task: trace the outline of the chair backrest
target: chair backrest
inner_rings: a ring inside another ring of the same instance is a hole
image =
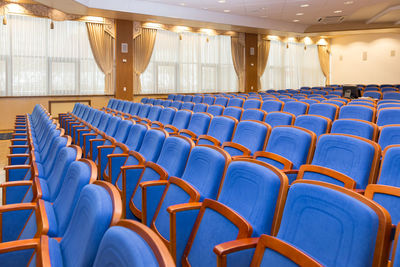
[[[393,124],[400,124],[400,108],[383,108],[379,110],[377,114],[377,120],[376,124],[379,126],[383,126]]]
[[[352,101],[347,104],[348,105],[359,105],[368,106],[374,108],[377,106],[373,103],[365,101],[366,102],[356,101]]]
[[[371,122],[361,120],[353,119],[339,119],[335,121],[332,123],[331,133],[343,134],[347,134],[362,137],[373,141],[377,141],[378,129],[377,125]]]
[[[153,106],[149,104],[145,104],[141,106],[138,112],[137,116],[141,118],[147,118],[148,112],[149,114],[150,108]]]
[[[309,104],[307,103],[296,101],[290,101],[292,102],[287,102],[283,108],[283,111],[286,112],[291,113],[296,116],[300,115],[307,114],[309,108]]]
[[[245,101],[243,105],[243,109],[250,109],[248,108],[256,109],[260,109],[262,104],[262,101],[258,99],[249,99]]]
[[[182,101],[176,101],[176,100],[172,102],[170,106],[171,107],[173,107],[179,110],[179,108],[180,110],[183,103]]]
[[[115,133],[114,136],[115,141],[121,143],[125,141],[131,128],[133,124],[131,121],[125,120],[121,120]]]
[[[232,117],[238,120],[240,120],[242,115],[243,109],[239,107],[230,106],[230,107],[225,108],[223,112],[223,115]]]
[[[309,109],[308,114],[322,116],[328,118],[333,121],[337,118],[339,107],[336,105],[328,103],[318,103],[316,104],[311,104]]]
[[[149,114],[148,112],[147,119],[149,119],[151,121],[158,121],[160,116],[161,112],[164,108],[163,108],[160,106],[152,106],[150,109]]]
[[[265,152],[256,152],[254,156],[259,160],[266,162],[280,169],[299,169],[301,165],[310,163],[312,159],[315,148],[316,140],[316,135],[312,131],[294,126],[279,126],[272,129]],[[288,160],[292,163],[291,167],[284,166],[280,159],[275,157],[275,154]]]
[[[287,177],[277,169],[268,164],[252,159],[238,159],[232,161],[228,167],[218,199],[219,202],[227,206],[237,212],[253,226],[253,236],[258,236],[264,233],[275,235],[279,228],[279,222],[285,201],[288,183]]]
[[[320,101],[315,99],[303,99],[300,101],[307,103],[311,106],[313,104],[320,103]]]
[[[337,118],[342,119],[356,119],[368,121],[372,122],[375,120],[375,116],[376,110],[372,107],[356,105],[357,106],[351,105],[347,105],[340,108],[339,117]]]
[[[267,114],[265,111],[259,109],[249,108],[247,109],[245,109],[242,114],[241,120],[251,120],[264,121]]]
[[[236,98],[230,98],[228,103],[227,106],[228,107],[237,107],[242,108],[244,103],[244,99],[239,97],[234,97]]]
[[[192,102],[197,103],[202,103],[204,98],[204,96],[202,95],[197,95],[193,96]]]
[[[383,208],[354,191],[329,184],[315,181],[296,181],[289,190],[277,238],[304,252],[325,266],[386,266],[389,250],[390,227],[391,227],[389,214]],[[269,261],[267,256],[264,260]],[[357,229],[355,234],[355,224]],[[320,248],[330,248],[322,250]],[[279,262],[274,262],[279,266]]]
[[[224,97],[216,97],[215,102],[214,104],[217,105],[221,105],[225,107],[227,106],[229,99],[230,98]]]
[[[149,127],[145,125],[141,124],[136,124],[131,126],[131,128],[124,143],[130,151],[137,151],[139,150],[142,143],[144,137]],[[121,152],[123,151],[119,151],[117,152]]]
[[[162,99],[155,99],[153,105],[162,105],[163,101]]]
[[[172,101],[173,100],[163,100],[161,104],[161,105],[165,107],[169,107],[171,105]]]
[[[174,101],[183,101],[184,95],[176,94],[178,95],[175,95]]]
[[[112,115],[104,113],[103,113],[101,117],[99,126],[96,128],[101,131],[105,131],[105,130],[110,119],[111,117],[112,119]]]
[[[391,145],[395,145],[400,144],[400,124],[395,124],[391,125],[387,125],[382,127],[380,133],[379,139],[378,142],[381,147],[382,150]]]
[[[233,133],[235,130],[237,124],[237,120],[233,118],[225,116],[215,116],[211,121],[207,135],[218,140],[219,144],[219,145],[225,142],[233,140],[232,139]],[[203,138],[200,137],[197,144],[201,144],[212,145],[214,143],[207,139]]]
[[[187,130],[189,130],[197,136],[208,133],[207,132],[212,118],[212,115],[203,112],[199,112],[193,114],[190,120]],[[185,136],[190,137],[183,132],[181,134]]]
[[[382,97],[382,93],[378,91],[367,91],[363,93],[363,97],[369,97],[377,99],[381,99]]]
[[[316,115],[301,115],[297,117],[295,121],[294,126],[301,127],[309,130],[315,133],[317,137],[317,139],[320,135],[325,134],[330,132],[331,126],[332,124],[331,120],[325,117],[320,116]]]
[[[384,92],[383,95],[382,99],[393,99],[400,100],[400,93],[398,92],[394,92],[390,91],[388,92]]]
[[[108,183],[101,181],[95,181],[94,184],[87,185],[83,189],[65,234],[65,236],[60,242],[60,248],[64,264],[67,266],[92,266],[94,262],[99,245],[104,234],[109,227],[116,224],[120,220],[122,212],[122,203],[118,192],[115,187]]]
[[[381,151],[379,145],[372,141],[359,137],[342,134],[326,134],[319,137],[313,159],[312,165],[325,167],[348,176],[356,182],[356,189],[365,189],[367,184],[376,182],[379,160],[381,155]],[[334,180],[327,176],[318,172],[305,172],[303,178],[304,179],[324,181],[343,186],[343,181]]]
[[[179,130],[182,129],[186,129],[188,125],[191,118],[193,112],[188,110],[178,110],[176,113],[172,122],[171,125],[175,127]]]
[[[142,144],[139,151],[138,152],[143,156],[146,161],[149,161],[156,162],[158,158],[163,144],[166,137],[168,137],[168,133],[166,131],[159,129],[151,129],[146,132],[146,133],[143,139]]]
[[[187,95],[183,96],[183,97],[182,101],[185,102],[191,102],[193,98],[193,96],[191,95]]]
[[[162,109],[160,113],[160,115],[158,121],[165,125],[171,124],[174,118],[176,111],[176,109],[167,107],[163,109]]]
[[[238,144],[248,149],[249,149],[251,156],[255,152],[264,150],[268,140],[271,131],[271,127],[267,124],[263,122],[257,121],[253,121],[250,120],[246,121],[240,121],[237,125],[232,141],[232,143]],[[231,156],[242,155],[242,151],[238,151],[238,149],[233,146],[226,146],[224,143],[223,147]]]
[[[344,102],[336,100],[330,99],[328,100],[323,100],[322,103],[329,103],[334,104],[340,107],[344,106],[345,104]]]
[[[174,266],[175,263],[168,249],[160,238],[148,227],[138,222],[131,220],[120,220],[117,224],[106,231],[100,243],[94,263],[94,267],[112,266],[114,265],[122,267],[135,266]]]
[[[208,107],[208,105],[203,103],[196,103],[193,108],[193,112],[206,112]]]
[[[210,105],[207,110],[207,113],[209,113],[214,116],[217,116],[222,115],[225,108],[225,107],[218,105]]]
[[[109,136],[114,136],[115,133],[117,129],[119,124],[122,120],[120,117],[114,117],[110,118],[109,122],[105,131],[105,134]]]
[[[205,103],[209,105],[213,105],[215,101],[215,97],[213,96],[205,96],[203,100],[203,103]]]
[[[382,103],[384,104],[379,104],[377,108],[379,110],[383,108],[400,108],[400,103]]]
[[[129,113],[129,114],[133,115],[137,115],[140,109],[141,105],[140,103],[133,103],[131,106]]]
[[[292,113],[284,112],[271,112],[267,114],[265,118],[265,122],[269,124],[272,127],[284,125],[293,125],[295,118],[295,117]]]
[[[167,98],[169,100],[174,100],[176,95],[172,94],[169,94]]]
[[[180,109],[193,110],[194,104],[193,102],[184,102],[181,107]]]

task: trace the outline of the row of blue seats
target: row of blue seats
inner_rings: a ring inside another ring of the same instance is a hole
[[[129,185],[136,190],[134,195],[127,197],[127,201],[132,209],[133,216],[139,215],[139,219],[140,217],[144,223],[151,223],[151,225],[161,236],[169,227],[164,223],[168,220],[163,221],[162,218],[168,217],[168,212],[173,214],[171,207],[166,210],[166,207],[171,204],[179,204],[174,201],[178,201],[183,198],[181,198],[174,194],[179,194],[179,190],[171,188],[175,187],[179,187],[189,195],[191,200],[194,196],[191,190],[188,189],[192,188],[197,189],[200,193],[199,199],[206,198],[210,195],[210,192],[215,192],[213,193],[220,191],[220,189],[216,190],[216,188],[220,188],[222,186],[222,191],[228,178],[228,175],[223,178],[215,179],[208,178],[210,174],[208,175],[204,173],[205,170],[209,171],[210,169],[209,165],[213,165],[212,162],[217,162],[218,157],[217,157],[210,152],[205,155],[206,151],[212,148],[206,149],[205,150],[204,146],[196,146],[191,152],[183,175],[181,179],[171,179],[171,177],[168,181],[164,181],[168,178],[168,174],[163,176],[159,174],[155,175],[157,172],[156,167],[150,163],[146,156],[145,163],[139,164],[140,165],[145,165],[139,173],[140,174],[136,174],[138,167],[134,168],[127,166],[121,168],[122,178],[123,181],[119,186],[117,182],[117,187],[124,187],[124,183],[135,181],[135,185]],[[365,165],[361,166],[352,165],[349,169],[353,175],[355,170],[363,169],[361,170],[368,169],[359,174],[365,177],[366,171],[369,178],[373,177],[377,172],[377,168],[380,156],[379,157],[380,152],[376,145],[372,142],[368,142],[360,137],[359,139],[344,135],[325,135],[323,139],[322,136],[318,142],[318,143],[314,157],[313,164],[314,166],[314,160],[316,160],[315,165],[319,166],[321,164],[317,164],[317,161],[322,159],[319,157],[326,157],[325,152],[321,150],[327,149],[326,144],[334,143],[332,146],[332,150],[329,154],[328,159],[325,159],[326,164],[330,166],[325,169],[330,169],[329,167],[336,168],[340,168],[342,163],[350,158],[356,154],[360,151],[368,151],[369,153],[364,156],[360,161]],[[162,144],[166,145],[167,140],[183,140],[186,138],[179,136],[159,137],[164,140],[155,142],[153,138],[153,142],[145,142],[146,137],[150,133],[154,133],[154,137],[156,131],[161,132],[160,130],[151,129],[146,131],[143,141],[142,147],[139,149],[144,153],[150,153],[147,151],[156,145],[154,144]],[[163,159],[159,162],[161,163],[167,159],[173,160],[171,159],[178,156],[176,155],[181,155],[184,153],[177,153],[177,151],[172,149],[172,147],[178,148],[175,142],[174,146],[170,145],[168,149],[164,149],[163,145],[160,146],[163,148],[157,151],[161,151],[159,159]],[[162,177],[158,183],[152,185],[153,187],[162,186],[163,184],[163,188],[167,187],[166,191],[158,190],[158,194],[153,191],[149,191],[151,187],[149,183],[148,183],[156,177]],[[157,206],[159,208],[147,208],[147,204],[151,205],[157,198],[150,198],[150,194],[155,194],[159,196],[164,196],[163,202]],[[205,188],[204,182],[214,180],[221,181],[223,179],[224,183],[218,186],[218,185],[211,186],[211,188],[214,188],[213,191],[209,188]],[[308,177],[302,179],[313,180],[318,179],[318,176],[312,175],[317,170],[313,169],[306,176],[308,175]],[[155,210],[159,212],[161,210],[163,214],[158,215],[151,220],[146,215],[150,214]],[[149,199],[149,203],[140,203],[144,193]],[[177,253],[176,248],[177,246],[182,249],[186,245],[179,245],[169,244],[173,247],[171,249]],[[338,146],[340,143],[343,148],[342,154],[337,153]],[[341,172],[335,174],[340,181],[346,180],[342,177],[344,175],[340,176]],[[238,214],[246,214],[246,209],[250,208],[248,206],[242,207],[244,209]],[[353,152],[347,154],[343,152],[348,151],[348,147],[352,147],[354,148]],[[207,158],[211,163],[208,164],[199,162],[199,158],[207,162]],[[136,124],[130,127],[132,130],[135,125],[138,128],[142,126],[145,128],[144,125]],[[237,173],[238,170],[244,168],[243,166],[236,168],[236,171],[232,171],[232,173]],[[190,184],[184,186],[180,184],[185,181]],[[274,130],[282,127],[277,127],[271,132],[270,143]],[[156,159],[151,161],[158,163],[157,156],[152,156]],[[238,158],[233,161],[244,161],[246,160]],[[325,179],[332,179],[329,175],[325,175]],[[223,152],[214,147],[213,149],[223,154]],[[207,201],[207,204],[205,204],[205,200],[202,205],[205,205],[212,203],[212,202]],[[113,173],[117,172],[117,168],[110,168],[113,169]],[[296,151],[297,149],[292,148],[288,151]],[[127,138],[131,137],[134,134],[130,133]],[[373,167],[369,168],[368,165],[371,165],[371,159]],[[218,199],[219,202],[222,193],[220,193]],[[348,186],[347,181],[345,181],[344,185]],[[254,203],[249,203],[250,206],[254,206]],[[357,143],[357,146],[351,145],[351,144]],[[170,171],[176,171],[173,167]],[[168,239],[168,233],[164,238]],[[172,153],[168,154],[167,151],[172,151]],[[265,166],[271,168],[270,164]],[[85,110],[90,113],[90,109]],[[190,142],[187,138],[185,142]],[[220,157],[220,162],[223,158],[225,157]],[[326,174],[326,170],[321,173]],[[140,181],[140,186],[138,187],[137,185]],[[241,205],[245,206],[240,200]],[[113,117],[116,120],[121,119]],[[198,184],[200,181],[204,181],[202,183]],[[245,190],[245,187],[239,189]],[[125,158],[125,162],[126,161],[130,160]],[[253,165],[250,169],[254,169]],[[121,177],[117,177],[117,181]],[[201,206],[197,205],[197,209]],[[158,220],[158,216],[162,217]],[[253,224],[257,225],[257,221]],[[146,147],[143,150],[143,145]],[[258,166],[261,163],[257,162]],[[221,165],[226,166],[226,163]],[[232,193],[227,194],[232,196]],[[190,211],[191,210],[195,207],[191,207]],[[147,210],[144,213],[143,209]],[[240,204],[238,208],[240,211]],[[165,156],[161,157],[161,155],[162,154]],[[249,158],[247,161],[251,161]],[[336,164],[337,166],[331,166]],[[159,169],[157,173],[160,173]],[[178,255],[184,255],[183,253]],[[198,252],[192,252],[195,253],[200,253]],[[191,160],[192,156],[194,158]],[[354,187],[354,182],[352,186]],[[164,154],[161,152],[164,151]],[[133,156],[135,153],[132,153]],[[195,216],[193,217],[200,218]],[[116,146],[114,150],[117,148]],[[201,149],[203,152],[201,153]],[[317,157],[317,155],[321,155]],[[200,255],[204,256],[203,254]]]
[[[1,185],[3,192],[3,205],[0,210],[1,222],[0,266],[107,266],[114,264],[121,266],[129,266],[137,264],[144,266],[160,265],[169,266],[174,265],[172,257],[160,238],[155,235],[150,229],[134,221],[120,220],[122,212],[122,205],[118,191],[110,184],[96,180],[97,170],[92,161],[80,158],[82,153],[79,147],[70,144],[71,138],[64,133],[41,106],[36,105],[31,115],[17,117],[15,126],[14,143],[11,147],[10,163],[15,163],[13,158],[25,158],[25,165],[15,165],[7,166],[7,182]],[[16,153],[20,149],[31,152],[27,155]],[[149,256],[143,259],[137,257],[138,252]]]

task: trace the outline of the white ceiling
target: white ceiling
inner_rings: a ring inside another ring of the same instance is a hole
[[[215,0],[36,0],[37,2],[72,13],[75,9],[78,13],[78,8],[73,8],[74,5],[78,4],[85,8],[90,15],[100,15],[128,19],[142,19],[150,21],[165,23],[172,20],[174,24],[187,23],[201,27],[207,24],[224,25],[224,29],[234,29],[247,28],[301,33],[310,32],[309,29],[317,28],[319,32],[324,32],[325,28],[330,31],[337,30],[342,26],[343,30],[381,28],[400,27],[396,22],[400,23],[400,11],[395,9],[385,14],[385,10],[390,10],[400,4],[400,0],[224,0],[223,4]],[[327,16],[344,16],[344,22],[335,28],[330,25],[321,25],[317,19]],[[373,17],[373,22],[365,23]],[[300,7],[307,3],[308,7]],[[374,18],[379,14],[384,15]],[[334,11],[341,11],[339,14]],[[353,2],[347,4],[344,2]]]

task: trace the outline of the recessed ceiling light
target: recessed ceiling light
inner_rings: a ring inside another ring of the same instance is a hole
[[[301,13],[296,13],[297,16],[301,16],[305,14],[303,13],[299,12]]]
[[[224,10],[225,13],[228,13],[232,10],[225,9],[227,10]]]
[[[183,3],[180,3],[181,6],[185,6],[187,4]]]
[[[226,0],[218,0],[218,3],[226,3]]]
[[[259,16],[262,18],[267,18],[267,15],[261,15],[263,16]]]
[[[261,10],[265,10],[267,8],[263,7],[262,6]]]
[[[354,3],[354,1],[345,1],[344,4],[346,5],[350,5]]]
[[[338,10],[334,11],[335,14],[342,13],[344,11],[340,10]]]
[[[302,8],[309,7],[309,4],[303,4],[299,6]]]
[[[300,22],[298,21],[300,20],[297,19],[293,20],[293,22]]]
[[[208,8],[206,7],[204,7],[203,10],[208,10]]]

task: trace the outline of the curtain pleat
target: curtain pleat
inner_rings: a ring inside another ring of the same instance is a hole
[[[329,84],[330,82],[330,77],[329,72],[330,74],[330,69],[329,54],[327,46],[323,45],[318,45],[318,53],[320,65],[321,65],[321,69],[323,73],[326,78],[326,84]]]
[[[261,88],[261,78],[265,70],[267,65],[270,48],[270,42],[271,41],[260,38],[260,39],[258,43],[258,70],[257,68],[258,87],[259,91]]]
[[[146,69],[150,61],[153,51],[157,33],[157,29],[151,29],[143,28],[141,34],[133,40],[133,49],[134,53],[133,66],[134,70],[133,89],[134,94],[139,94],[141,91],[141,85],[140,76]]]
[[[233,36],[231,38],[231,47],[232,59],[235,71],[238,77],[238,88],[239,92],[244,92],[245,90],[245,44],[242,36],[239,35],[239,37]]]
[[[98,66],[102,71],[105,75],[105,93],[109,94],[113,93],[114,89],[113,82],[113,53],[114,55],[113,46],[114,44],[113,39],[105,30],[105,25],[103,24],[94,23],[86,22],[87,27],[89,40],[94,58]]]

